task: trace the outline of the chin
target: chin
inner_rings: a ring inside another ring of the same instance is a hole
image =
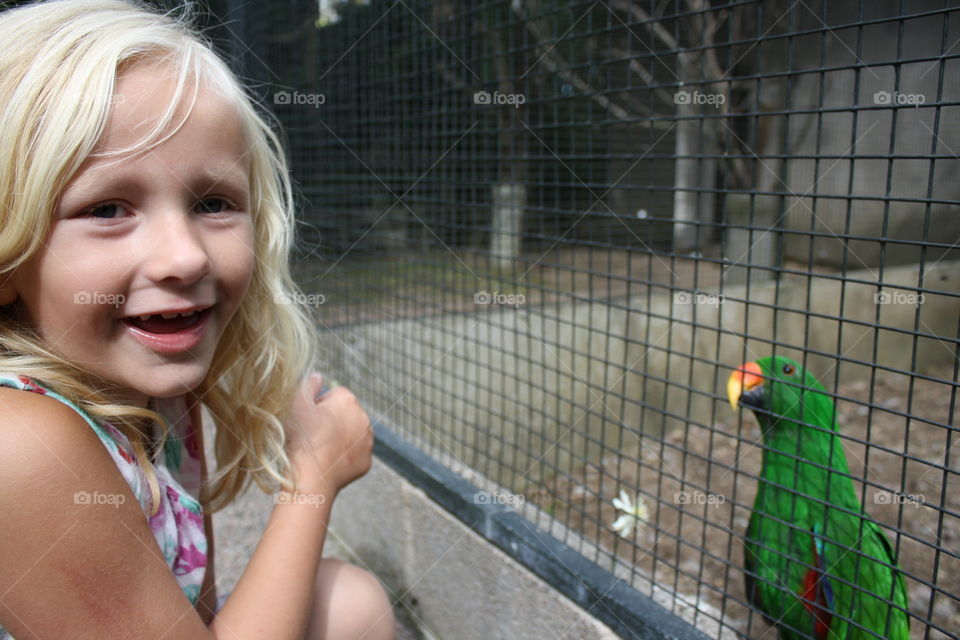
[[[169,372],[164,375],[155,377],[152,384],[146,385],[140,389],[141,392],[153,397],[162,398],[173,398],[196,389],[205,379],[207,372],[207,368],[200,369],[191,367],[189,371],[180,371],[174,367],[175,373]]]

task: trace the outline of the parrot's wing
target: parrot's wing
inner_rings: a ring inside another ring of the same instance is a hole
[[[760,611],[766,623],[772,626],[777,626],[777,621],[768,616],[762,603],[759,592],[757,587],[756,572],[758,565],[758,559],[749,544],[744,546],[744,575],[746,594],[749,602],[756,610]]]
[[[831,571],[838,579],[834,581],[837,591],[836,612],[830,631],[838,638],[850,638],[857,640],[881,636],[889,640],[909,640],[909,620],[906,593],[903,577],[897,567],[892,547],[879,525],[863,512],[859,516],[834,517],[833,524],[840,528],[833,529],[846,540],[845,546],[829,545],[827,564],[831,565],[830,553],[839,554]]]
[[[905,611],[908,607],[905,584],[903,574],[898,570],[894,551],[889,540],[876,522],[864,515],[865,530],[863,552],[867,555],[889,564],[892,568],[876,563],[872,565],[874,575],[869,576],[875,594],[884,600],[868,598],[863,601],[862,611],[859,620],[862,625],[870,629],[885,630],[884,637],[894,640],[905,640],[909,638],[909,616]],[[890,606],[886,601],[892,601],[894,606]]]
[[[744,542],[744,572],[746,595],[755,609],[762,613],[765,621],[778,628],[781,639],[805,637],[825,638],[829,630],[830,604],[817,597],[825,583],[816,579],[821,575],[812,537],[814,525],[809,522],[811,517],[807,500],[797,500],[797,492],[761,483]],[[823,620],[821,626],[824,636],[812,636],[818,614]]]

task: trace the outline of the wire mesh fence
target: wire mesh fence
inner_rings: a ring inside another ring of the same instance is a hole
[[[374,417],[429,454],[489,490],[480,496],[506,504],[713,637],[788,637],[955,637],[960,625],[960,500],[955,456],[960,325],[960,81],[960,2],[710,1],[389,1],[249,3],[236,0],[214,4],[227,23],[226,47],[284,127],[303,210],[297,277],[316,316],[333,376],[354,390]]]

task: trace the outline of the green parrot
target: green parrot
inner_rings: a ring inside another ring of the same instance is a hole
[[[878,525],[864,513],[849,475],[848,465],[837,430],[833,400],[817,380],[791,359],[777,356],[745,364],[731,375],[726,386],[731,407],[746,406],[753,411],[763,431],[764,448],[758,488],[744,543],[746,590],[749,599],[779,631],[781,640],[810,639],[822,640],[877,639],[905,640],[909,638],[906,588],[890,543]]]

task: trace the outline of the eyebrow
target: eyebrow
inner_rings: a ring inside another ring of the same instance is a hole
[[[139,180],[139,173],[131,170],[124,170],[122,162],[110,162],[86,169],[76,182],[72,182],[63,193],[70,191],[72,197],[85,199],[87,193],[96,192],[136,188]],[[237,162],[228,166],[224,164],[203,167],[196,173],[189,176],[185,185],[195,196],[200,197],[220,186],[249,195],[250,176],[245,172],[246,162]]]
[[[249,174],[244,171],[244,163],[237,163],[223,169],[207,167],[199,173],[191,177],[199,185],[207,185],[207,189],[214,187],[216,185],[223,185],[231,189],[248,192],[250,183]],[[187,186],[193,190],[189,184]],[[202,195],[201,192],[196,195]]]

